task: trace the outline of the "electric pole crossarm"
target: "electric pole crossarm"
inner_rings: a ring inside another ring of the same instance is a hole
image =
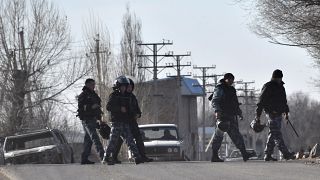
[[[137,43],[137,45],[142,45],[147,46],[151,45],[149,46],[154,45],[173,45],[173,42],[164,42],[160,43]]]
[[[142,54],[137,56],[141,57],[152,57],[155,55],[150,55],[149,55]],[[157,56],[168,57],[172,57],[172,55],[163,54],[161,55],[157,54]]]

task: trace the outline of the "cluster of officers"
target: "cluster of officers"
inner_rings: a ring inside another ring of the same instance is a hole
[[[138,164],[151,161],[154,159],[148,158],[145,154],[145,149],[141,134],[138,126],[137,119],[141,117],[141,113],[136,96],[133,94],[134,86],[133,80],[124,76],[119,76],[115,81],[113,85],[113,91],[109,96],[106,108],[110,113],[111,129],[111,133],[108,133],[108,128],[110,128],[105,122],[101,121],[102,110],[101,109],[101,100],[94,90],[95,88],[95,81],[92,79],[87,79],[81,93],[78,98],[78,115],[82,123],[85,132],[84,141],[84,149],[81,158],[81,164],[94,164],[88,158],[91,153],[91,146],[94,144],[102,164],[114,165],[122,162],[118,160],[118,156],[122,143],[125,142],[132,153],[134,162]],[[109,140],[108,146],[104,148],[97,133],[97,129],[101,129],[99,131],[101,136]]]
[[[110,165],[121,163],[117,157],[120,149],[123,142],[125,141],[133,155],[133,161],[137,164],[154,160],[147,157],[145,153],[145,147],[138,126],[137,119],[141,117],[141,113],[136,96],[133,94],[134,86],[132,79],[120,75],[115,81],[112,92],[109,97],[106,108],[110,113],[111,129],[111,133],[106,133],[105,138],[109,139],[109,143],[105,148],[103,147],[96,129],[100,129],[100,131],[109,127],[106,123],[101,121],[101,100],[94,90],[96,82],[92,79],[87,79],[81,93],[78,98],[78,115],[81,120],[85,132],[84,143],[84,149],[81,158],[81,164],[94,164],[88,158],[91,152],[92,145],[94,145],[102,163]],[[277,161],[277,159],[272,157],[275,145],[282,152],[283,158],[287,160],[295,158],[294,153],[290,152],[284,142],[281,132],[281,125],[283,119],[289,120],[289,108],[287,104],[286,94],[283,80],[282,82],[283,74],[281,70],[277,69],[272,73],[272,79],[264,85],[257,105],[256,116],[249,126],[256,132],[260,132],[268,125],[269,129],[264,158],[265,161]],[[218,153],[222,143],[224,134],[227,133],[235,145],[240,151],[245,162],[253,155],[247,152],[243,138],[239,130],[238,120],[243,119],[242,112],[239,106],[236,90],[233,85],[235,79],[234,75],[230,73],[226,73],[215,88],[214,92],[209,98],[215,113],[216,121],[216,129],[212,143],[212,155],[211,162],[223,162]],[[260,123],[260,117],[264,110],[268,120],[267,125]],[[99,133],[103,136],[104,133]]]

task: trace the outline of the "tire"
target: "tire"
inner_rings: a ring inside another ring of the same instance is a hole
[[[5,165],[5,159],[4,154],[3,147],[0,143],[0,165]]]

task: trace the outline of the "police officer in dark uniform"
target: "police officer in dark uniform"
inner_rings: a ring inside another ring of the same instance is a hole
[[[95,81],[92,79],[87,79],[85,82],[85,86],[83,87],[82,92],[78,97],[78,115],[79,117],[82,121],[82,125],[84,129],[85,133],[84,140],[84,148],[83,152],[81,156],[81,164],[94,164],[94,162],[88,160],[88,158],[91,152],[91,148],[93,143],[94,143],[97,152],[102,161],[104,154],[104,149],[102,145],[99,137],[96,130],[97,126],[97,121],[100,122],[101,120],[101,100],[94,90],[95,88]]]
[[[284,82],[282,81],[283,75],[282,70],[276,69],[272,75],[272,79],[263,86],[257,107],[256,112],[256,121],[260,123],[260,117],[264,109],[268,119],[269,129],[269,133],[265,150],[265,154],[264,161],[275,161],[278,160],[272,157],[274,147],[276,144],[283,155],[284,159],[288,160],[290,159],[294,159],[294,153],[289,152],[284,142],[281,131],[281,123],[284,115],[287,120],[289,117],[289,108],[287,104],[286,94],[284,86]]]
[[[144,144],[140,131],[137,121],[137,119],[141,117],[141,111],[139,106],[138,101],[136,97],[133,93],[134,87],[134,83],[132,79],[128,78],[128,79],[130,83],[127,87],[127,93],[131,100],[130,101],[130,107],[129,111],[130,115],[130,119],[129,124],[131,132],[136,143],[138,149],[143,161],[146,162],[150,162],[154,160],[152,159],[147,157],[145,153],[145,149]],[[116,150],[113,158],[115,163],[121,163],[121,161],[119,161],[117,157],[121,148],[123,141],[120,137],[119,140],[119,141],[116,147]]]
[[[238,124],[238,115],[242,120],[242,112],[240,108],[239,109],[239,104],[235,89],[232,85],[234,81],[234,76],[230,73],[226,73],[223,78],[220,82],[215,88],[212,101],[212,105],[214,109],[217,122],[217,126],[212,143],[212,155],[211,162],[223,162],[223,160],[219,158],[218,153],[219,149],[220,149],[223,138],[224,132],[227,132],[233,142],[240,151],[243,157],[243,160],[246,161],[249,159],[250,155],[247,153],[242,135],[240,134]]]
[[[133,154],[135,163],[138,164],[143,162],[141,156],[137,147],[135,143],[130,129],[129,122],[131,120],[130,113],[130,104],[131,99],[126,92],[127,87],[130,83],[128,79],[124,76],[119,76],[116,80],[113,87],[114,91],[110,94],[109,99],[107,105],[107,109],[111,114],[111,119],[112,125],[109,145],[107,146],[105,155],[102,164],[106,163],[109,165],[114,165],[114,158],[116,151],[116,147],[118,143],[120,138],[123,138],[127,144],[130,150]]]

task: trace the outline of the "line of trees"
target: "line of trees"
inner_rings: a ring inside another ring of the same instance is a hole
[[[84,23],[84,30],[85,48],[76,50],[70,49],[72,41],[67,16],[61,13],[57,7],[51,1],[45,0],[0,0],[0,115],[0,137],[24,130],[58,126],[68,127],[74,125],[70,123],[70,118],[75,119],[76,108],[69,110],[70,105],[76,106],[76,99],[69,100],[64,93],[79,84],[83,85],[84,78],[94,77],[98,83],[98,92],[101,96],[104,104],[114,79],[121,74],[129,75],[139,80],[145,79],[145,73],[137,68],[138,63],[146,63],[136,55],[144,51],[135,44],[141,40],[141,22],[127,6],[127,11],[123,18],[123,36],[121,42],[121,50],[119,55],[114,55],[108,30],[97,18],[93,17]],[[70,115],[69,111],[75,113]]]
[[[320,2],[317,0],[258,0],[254,1],[250,0],[240,0],[247,2],[252,2],[253,6],[252,14],[254,14],[254,19],[251,26],[253,31],[259,36],[268,39],[272,43],[282,45],[304,48],[314,58],[315,66],[320,69],[320,20],[319,22],[320,14]]]
[[[299,151],[301,148],[305,150],[309,147],[313,147],[317,143],[319,143],[320,135],[319,131],[320,125],[320,111],[319,113],[320,103],[317,101],[313,100],[307,95],[301,92],[297,92],[288,97],[288,102],[290,109],[290,118],[293,124],[297,130],[299,134],[299,138],[296,137],[293,131],[289,125],[284,125],[283,129],[284,133],[284,137],[289,146],[295,151]]]

